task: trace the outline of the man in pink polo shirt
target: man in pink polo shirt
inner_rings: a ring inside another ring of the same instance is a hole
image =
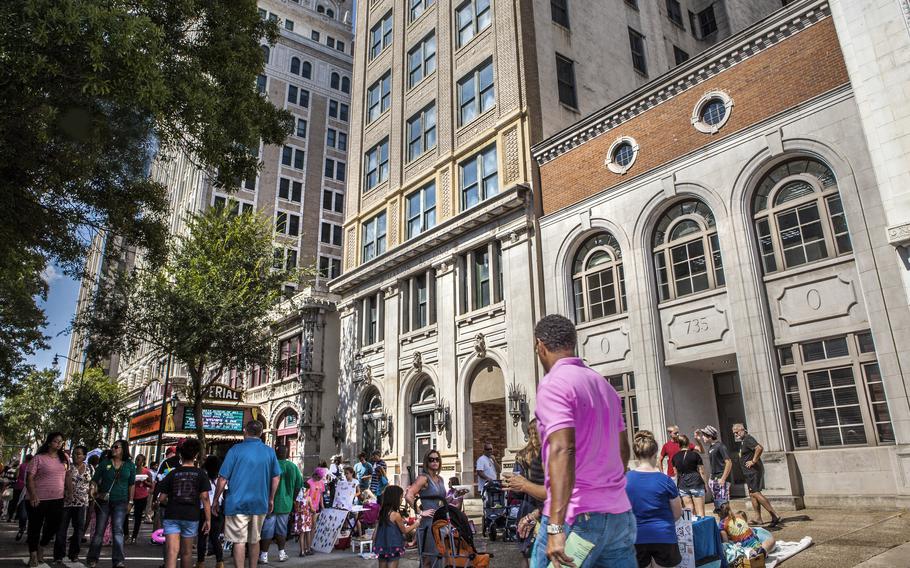
[[[625,471],[630,452],[619,397],[609,382],[575,356],[577,336],[574,324],[560,315],[550,315],[540,319],[535,328],[535,348],[539,359],[547,373],[538,387],[536,415],[541,439],[547,497],[533,556],[535,568],[545,568],[551,560],[554,565],[575,566],[565,549],[568,535],[573,533],[591,545],[591,549],[581,565],[609,568],[637,568],[635,549],[636,521],[625,491]]]

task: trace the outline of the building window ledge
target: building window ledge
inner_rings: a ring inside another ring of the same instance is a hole
[[[463,327],[482,320],[494,318],[505,313],[505,301],[500,301],[500,302],[472,311],[457,318],[456,323],[457,327]]]
[[[400,341],[401,345],[411,344],[420,340],[437,335],[437,324],[434,323],[413,331],[404,334],[400,336]]]
[[[666,309],[692,302],[726,294],[726,286],[722,286],[717,288],[703,291],[698,293],[687,295],[683,297],[665,301],[658,304],[658,309]]]

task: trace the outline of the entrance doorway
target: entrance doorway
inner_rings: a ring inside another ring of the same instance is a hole
[[[744,481],[741,468],[736,457],[738,453],[738,445],[732,433],[732,426],[737,423],[745,423],[745,413],[740,382],[737,371],[731,371],[714,374],[715,395],[718,415],[718,428],[720,432],[721,440],[729,450],[733,459],[733,468],[731,473],[734,495],[744,495],[745,491],[742,485]]]
[[[507,447],[506,397],[504,376],[500,366],[489,358],[480,363],[475,370],[470,385],[470,412],[472,455],[470,470],[472,474],[477,460],[483,453],[484,443],[491,443],[493,447],[493,454],[500,466]]]
[[[418,474],[423,466],[424,455],[431,449],[437,449],[437,435],[434,425],[433,417],[437,401],[436,391],[432,382],[427,378],[417,391],[410,407],[410,412],[412,416],[413,446],[413,471]]]

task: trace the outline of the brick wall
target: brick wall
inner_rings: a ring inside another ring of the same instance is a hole
[[[493,454],[500,463],[507,447],[506,432],[506,417],[505,400],[494,402],[472,403],[472,415],[474,462],[483,454],[484,443],[491,442],[494,449]],[[474,466],[472,463],[472,471]]]
[[[752,125],[848,82],[848,77],[832,20],[827,18],[636,117],[541,166],[541,189],[544,214],[552,213],[635,177],[663,164]],[[691,125],[691,115],[694,107],[705,93],[714,90],[724,90],[735,102],[729,120],[719,133],[712,135],[699,132]],[[635,163],[626,175],[619,175],[609,171],[604,163],[611,144],[621,136],[633,136],[640,148]]]

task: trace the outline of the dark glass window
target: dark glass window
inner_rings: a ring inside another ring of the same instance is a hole
[[[578,108],[577,99],[574,68],[574,62],[560,54],[556,54],[556,65],[559,101],[573,108]]]

